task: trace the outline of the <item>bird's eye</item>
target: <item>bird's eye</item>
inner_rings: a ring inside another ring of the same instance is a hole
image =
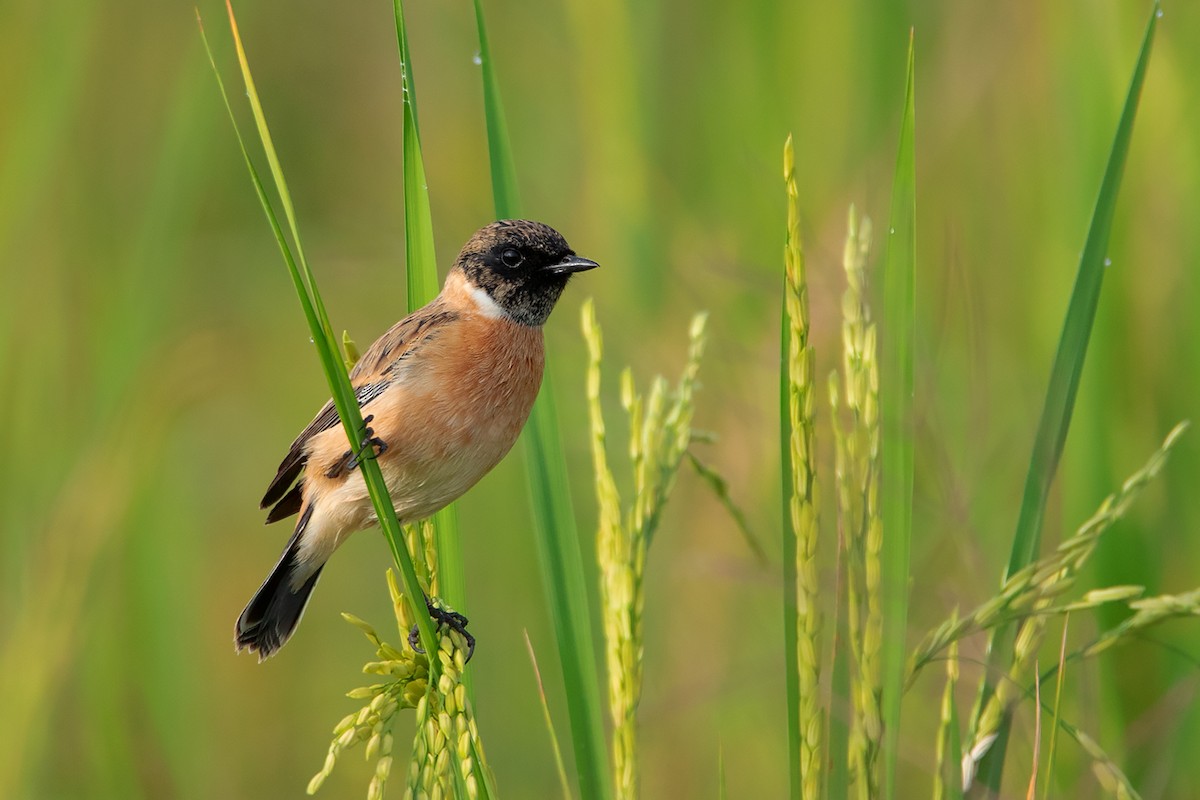
[[[524,259],[523,255],[516,249],[509,248],[503,251],[501,255],[501,261],[506,267],[513,268],[520,266]]]

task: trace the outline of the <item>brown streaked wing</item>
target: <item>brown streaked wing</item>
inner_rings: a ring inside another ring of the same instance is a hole
[[[395,367],[411,358],[419,350],[421,345],[440,333],[450,323],[458,318],[458,314],[443,307],[439,299],[397,323],[370,346],[362,355],[350,373],[360,408],[365,408],[397,379]],[[269,523],[288,516],[298,510],[298,496],[292,486],[302,471],[306,459],[305,446],[312,437],[338,424],[340,420],[331,399],[294,440],[279,466],[260,503],[261,509],[280,503],[268,516]]]

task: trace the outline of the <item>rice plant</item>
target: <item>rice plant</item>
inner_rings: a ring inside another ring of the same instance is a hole
[[[653,3],[541,9],[396,1],[380,6],[250,8],[210,43],[240,124],[252,196],[199,43],[176,9],[12,4],[1,13],[0,133],[0,411],[0,609],[0,797],[195,797],[293,795],[306,785],[321,796],[587,797],[1195,797],[1195,617],[1196,443],[1176,422],[1195,406],[1197,164],[1187,130],[1196,81],[1189,47],[1200,29],[1187,8],[1147,9],[1067,2],[1023,9],[954,3],[697,5],[685,16]],[[356,336],[437,291],[435,245],[491,216],[559,217],[605,265],[587,309],[596,358],[563,313],[526,443],[456,511],[407,527],[355,542],[361,569],[327,577],[330,608],[313,607],[296,656],[258,670],[231,660],[223,630],[257,538],[247,485],[270,458],[270,442],[315,390],[343,396]],[[418,591],[470,612],[487,648],[466,670],[458,636],[432,628]],[[708,308],[703,371],[696,341],[682,383],[625,379],[620,374],[672,374],[695,308]],[[254,205],[257,196],[286,263],[280,272]],[[296,290],[308,327],[299,325],[285,282]],[[405,644],[416,623],[428,657]],[[777,144],[790,129],[780,184]],[[702,481],[678,478],[687,461]]]
[[[583,562],[583,549],[568,481],[568,470],[559,426],[553,380],[547,375],[523,435],[528,493],[543,589],[554,625],[560,669],[566,688],[566,701],[570,719],[571,742],[576,761],[579,791],[584,800],[607,798],[613,794],[600,705],[600,684],[595,655],[597,648],[592,635],[591,608]],[[497,218],[518,217],[522,212],[519,188],[498,77],[493,61],[481,0],[474,0],[474,10],[478,39],[493,205]]]
[[[851,209],[844,261],[847,287],[842,300],[842,373],[830,376],[836,507],[840,545],[836,618],[844,617],[845,640],[837,639],[832,650],[834,699],[843,685],[849,696],[849,734],[829,737],[830,753],[822,753],[821,730],[841,730],[840,708],[819,706],[814,677],[822,667],[796,654],[814,653],[809,554],[814,548],[799,531],[814,533],[812,413],[804,399],[810,391],[812,350],[807,346],[807,312],[798,244],[791,138],[785,147],[784,168],[787,208],[781,426],[784,433],[785,485],[785,632],[788,636],[789,724],[792,793],[802,797],[843,796],[850,790],[863,799],[898,796],[895,760],[900,735],[900,696],[933,658],[946,658],[948,670],[936,740],[933,797],[985,796],[998,790],[1008,727],[1019,702],[1032,697],[1040,731],[1040,684],[1076,660],[1100,653],[1134,631],[1167,618],[1196,615],[1192,592],[1143,600],[1141,586],[1115,586],[1087,591],[1076,600],[1062,601],[1108,529],[1159,471],[1186,424],[1175,427],[1154,457],[1101,505],[1100,510],[1052,553],[1034,561],[1046,495],[1065,436],[1098,296],[1100,269],[1118,183],[1158,15],[1156,6],[1148,26],[1082,260],[1043,417],[1010,571],[999,593],[968,614],[955,612],[897,667],[895,654],[905,648],[913,469],[911,417],[915,185],[913,154],[913,49],[910,41],[908,81],[894,188],[883,296],[887,310],[881,331],[871,316],[867,270],[871,226]],[[1054,617],[1126,602],[1133,615],[1078,650],[1064,653],[1057,668],[1039,676],[1036,664],[1046,627]],[[964,729],[954,697],[960,670],[958,643],[966,635],[987,632],[991,659],[997,658],[996,640],[1015,629],[1006,672],[983,674],[979,699]],[[1063,718],[1055,701],[1051,743],[1060,729],[1088,756],[1102,785],[1120,797],[1137,797],[1136,789],[1114,760],[1086,733]],[[830,760],[849,764],[844,776],[836,766],[824,786],[815,767]],[[1030,796],[1035,792],[1041,736],[1035,736]]]
[[[690,324],[688,356],[679,384],[671,391],[662,377],[653,380],[648,397],[637,392],[630,369],[621,373],[621,402],[629,421],[628,455],[634,484],[625,492],[630,498],[623,507],[622,496],[607,460],[607,430],[601,405],[602,337],[592,302],[583,305],[583,331],[589,350],[587,393],[599,520],[597,543],[612,739],[614,797],[629,800],[640,797],[636,713],[641,696],[644,649],[644,582],[649,547],[659,525],[663,509],[692,439],[693,396],[705,340],[706,315],[696,315]]]
[[[784,616],[784,640],[788,661],[797,668],[786,670],[790,744],[790,776],[792,792],[807,799],[820,797],[823,754],[822,741],[823,722],[819,710],[821,608],[817,558],[819,534],[819,507],[815,465],[815,393],[813,348],[809,342],[809,317],[804,257],[800,237],[797,187],[795,182],[793,142],[790,136],[784,146],[784,176],[787,199],[787,225],[784,255],[785,269],[782,336],[785,357],[781,371],[781,460],[783,465],[785,509],[783,514]]]

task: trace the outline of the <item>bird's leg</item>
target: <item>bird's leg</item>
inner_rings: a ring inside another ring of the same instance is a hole
[[[464,663],[470,661],[475,649],[475,638],[465,629],[469,621],[465,616],[442,604],[440,600],[433,600],[426,594],[425,599],[427,609],[437,629],[444,627],[459,633],[464,637],[467,648]],[[420,635],[418,626],[414,624],[408,636],[408,641],[413,650],[418,653],[424,653],[420,641]]]
[[[374,435],[374,430],[368,425],[373,419],[373,415],[367,415],[364,419],[363,437],[357,452],[352,449],[345,452],[342,457],[325,472],[327,478],[337,478],[346,472],[358,467],[362,460],[368,458],[376,458],[388,449],[388,445],[380,438]],[[369,456],[365,451],[369,451]]]

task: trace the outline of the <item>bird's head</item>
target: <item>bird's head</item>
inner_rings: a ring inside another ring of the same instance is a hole
[[[460,252],[454,268],[463,272],[471,288],[482,292],[508,317],[521,324],[534,327],[544,324],[570,278],[575,273],[595,268],[598,263],[576,255],[560,233],[543,223],[526,220],[502,220],[487,225],[475,233]]]

